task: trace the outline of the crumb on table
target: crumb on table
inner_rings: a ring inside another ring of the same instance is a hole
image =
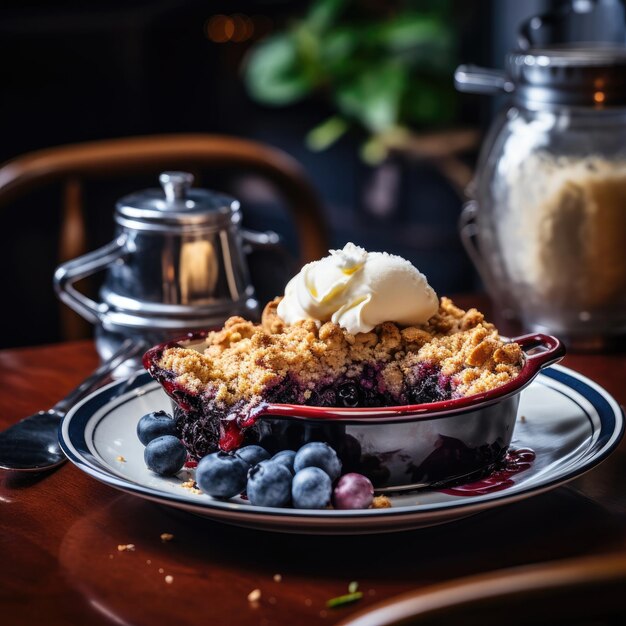
[[[247,598],[250,603],[255,603],[259,601],[261,597],[261,590],[257,588],[253,590],[249,593]]]
[[[174,537],[174,535],[170,533],[161,533],[160,537],[161,541],[165,543],[171,541]]]
[[[120,552],[126,552],[135,551],[135,545],[131,543],[127,544],[119,544],[116,549]]]
[[[117,455],[116,460],[119,462],[126,462],[126,461],[125,457],[121,455]]]

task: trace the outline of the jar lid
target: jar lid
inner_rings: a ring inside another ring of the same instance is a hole
[[[596,108],[626,105],[626,47],[613,45],[576,46],[566,45],[554,45],[517,51],[507,55],[507,74],[513,85],[514,98],[527,105],[549,105],[590,106]]]
[[[232,197],[201,188],[191,188],[194,178],[192,174],[186,172],[168,171],[160,174],[159,181],[163,189],[149,189],[133,193],[122,198],[116,204],[116,221],[124,226],[141,230],[164,230],[194,228],[218,228],[239,222],[241,218],[239,202]]]

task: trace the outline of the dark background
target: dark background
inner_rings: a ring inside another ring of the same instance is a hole
[[[247,96],[241,79],[240,62],[251,42],[214,44],[207,36],[206,25],[212,15],[241,13],[255,17],[259,28],[252,40],[285,24],[291,16],[300,14],[307,3],[283,0],[231,1],[162,0],[154,1],[127,0],[102,2],[5,2],[0,10],[0,162],[29,151],[67,143],[116,137],[174,132],[213,132],[250,137],[282,148],[302,163],[323,198],[334,247],[351,240],[368,248],[395,252],[412,260],[441,294],[468,291],[480,286],[457,236],[456,223],[463,200],[431,165],[423,163],[404,166],[394,212],[384,219],[373,217],[363,207],[362,196],[373,172],[358,159],[356,147],[359,137],[348,136],[324,153],[311,153],[302,142],[306,131],[329,114],[321,102],[309,102],[278,110],[259,106]],[[50,282],[57,263],[61,189],[49,186],[1,209],[0,260],[4,269],[0,347],[60,341],[59,310]],[[514,45],[515,25],[527,15],[540,12],[547,2],[506,0],[457,1],[453,25],[458,38],[458,61],[501,67],[505,52]],[[249,180],[228,178],[216,171],[203,177],[201,185],[230,192],[241,198],[248,227],[278,230],[295,253],[294,234],[288,218],[269,192]],[[89,244],[91,250],[107,242],[113,233],[112,211],[115,200],[128,192],[155,185],[157,176],[90,185],[86,192]],[[493,115],[494,103],[488,98],[460,96],[456,125],[485,128]],[[281,290],[285,279],[270,264],[255,276],[262,299]]]

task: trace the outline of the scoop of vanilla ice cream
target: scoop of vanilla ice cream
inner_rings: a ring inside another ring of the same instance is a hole
[[[286,286],[284,298],[278,305],[277,313],[288,325],[300,320],[311,319],[321,323],[333,321],[350,333],[369,332],[377,325],[390,320],[402,326],[408,326],[424,323],[438,311],[438,297],[423,275],[408,261],[398,256],[377,252],[370,253],[349,242],[342,250],[331,250],[329,256],[306,265]]]

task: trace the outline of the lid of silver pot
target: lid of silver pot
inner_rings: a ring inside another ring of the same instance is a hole
[[[513,52],[507,56],[507,74],[514,86],[513,91],[514,98],[524,104],[540,106],[545,105],[588,106],[599,108],[626,105],[626,47],[615,45],[552,45]]]
[[[161,229],[183,227],[197,228],[202,227],[219,228],[240,220],[239,202],[232,197],[209,190],[191,187],[195,178],[188,172],[168,171],[160,174],[159,179],[161,189],[149,189],[133,193],[122,198],[116,203],[116,221],[128,227]]]

